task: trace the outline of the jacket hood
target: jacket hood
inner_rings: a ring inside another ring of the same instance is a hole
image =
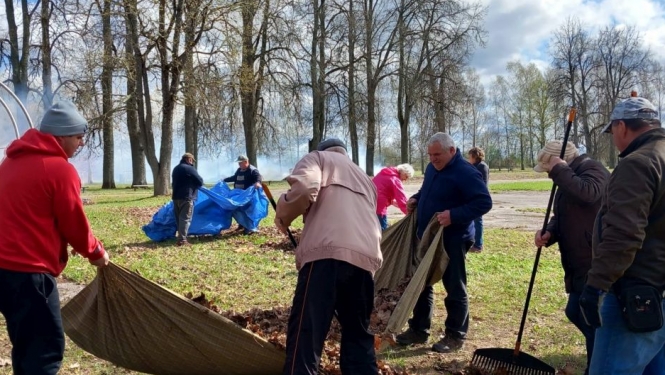
[[[59,156],[65,159],[68,159],[67,155],[55,138],[55,137],[49,134],[43,133],[35,129],[29,129],[22,137],[12,142],[7,149],[6,154],[8,158],[16,158],[25,155],[37,154],[55,156]]]
[[[395,167],[386,167],[382,169],[381,169],[377,175],[394,176],[399,176],[399,173]]]

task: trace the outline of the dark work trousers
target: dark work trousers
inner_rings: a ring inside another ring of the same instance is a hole
[[[186,241],[189,228],[192,220],[193,208],[194,204],[192,200],[173,200],[174,213],[178,232],[178,237],[177,237],[179,241]]]
[[[467,252],[473,244],[473,241],[465,241],[459,236],[444,236],[444,247],[449,259],[449,263],[443,275],[443,284],[447,295],[444,300],[447,316],[445,323],[445,335],[458,339],[465,339],[468,330],[469,320],[468,295],[466,286],[467,282],[465,263],[465,257]],[[426,286],[419,298],[413,312],[413,317],[409,321],[409,325],[412,330],[429,333],[434,305],[434,295],[433,286]]]
[[[571,292],[569,295],[568,303],[565,309],[565,313],[570,322],[574,324],[578,328],[585,338],[587,354],[587,368],[584,374],[588,374],[588,370],[592,356],[595,338],[595,329],[587,324],[582,315],[580,306],[579,305],[579,298],[581,293]]]
[[[63,358],[65,342],[61,318],[59,298],[56,281],[53,277],[47,274],[17,272],[0,269],[0,311],[6,320],[7,330],[12,346],[12,363],[14,374],[23,375],[57,374]]]
[[[312,375],[317,374],[324,343],[335,311],[341,327],[340,367],[343,375],[378,375],[374,346],[374,337],[369,331],[370,316],[373,308],[374,282],[371,273],[346,262],[332,259],[324,259],[305,264],[300,270],[288,324],[286,358],[283,375],[305,374]]]

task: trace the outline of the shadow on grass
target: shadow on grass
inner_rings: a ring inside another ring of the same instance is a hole
[[[162,241],[153,241],[149,239],[139,242],[125,243],[108,247],[109,250],[119,251],[119,253],[123,252],[126,247],[133,248],[146,248],[150,249],[172,247],[176,247],[177,240],[174,235],[174,238]],[[248,239],[259,235],[255,234],[251,236],[244,235],[241,230],[237,232],[226,232],[222,234],[212,235],[188,236],[188,242],[192,245],[212,243],[218,241],[227,240],[233,238],[246,238]]]
[[[97,206],[106,205],[110,205],[127,203],[145,201],[154,199],[156,197],[150,196],[149,197],[145,197],[133,199],[128,199],[108,200],[104,200],[99,202],[95,202],[94,205],[99,205]]]
[[[389,351],[378,353],[378,357],[382,359],[387,359],[406,358],[422,356],[432,352],[431,349],[432,346],[427,344],[422,344],[424,345],[403,347],[397,346],[393,348]]]

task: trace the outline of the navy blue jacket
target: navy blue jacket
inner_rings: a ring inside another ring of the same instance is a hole
[[[203,180],[194,167],[183,160],[173,169],[172,176],[172,200],[194,200],[196,197],[197,191],[203,184]]]
[[[244,171],[238,168],[233,176],[224,179],[223,182],[234,182],[234,189],[246,189],[252,186],[257,182],[262,183],[262,177],[256,167],[249,165]]]
[[[475,232],[473,220],[487,213],[492,208],[492,201],[487,187],[480,172],[471,164],[462,157],[459,148],[455,155],[441,171],[437,171],[431,163],[426,167],[423,183],[420,190],[412,198],[418,199],[417,214],[417,235],[419,239],[433,216],[437,213],[450,210],[452,224],[444,229],[444,236],[459,236],[464,240],[473,240]]]

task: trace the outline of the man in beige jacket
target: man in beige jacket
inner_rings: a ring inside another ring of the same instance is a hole
[[[375,214],[377,197],[376,189],[370,178],[348,158],[345,144],[337,139],[329,139],[319,144],[317,150],[306,155],[297,163],[287,180],[291,188],[281,196],[277,205],[275,223],[278,229],[284,233],[293,220],[302,214],[305,224],[300,243],[296,251],[296,266],[299,272],[287,333],[287,356],[283,374],[317,374],[324,341],[327,336],[334,313],[342,326],[340,357],[342,374],[362,375],[378,373],[372,335],[368,330],[373,305],[374,291],[373,275],[383,263],[380,245],[381,231]]]

